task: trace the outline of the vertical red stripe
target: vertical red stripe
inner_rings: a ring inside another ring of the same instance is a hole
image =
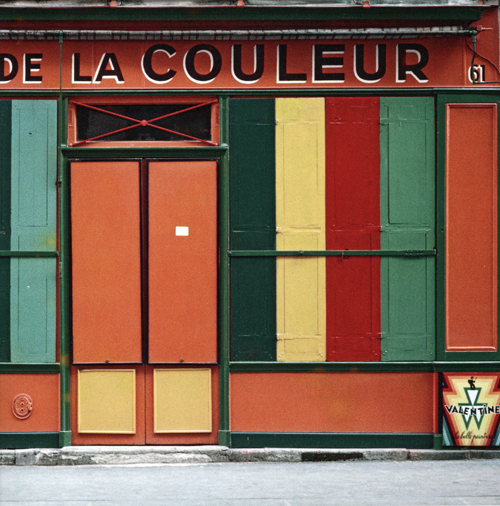
[[[380,250],[380,147],[379,98],[326,98],[326,248],[333,250]],[[327,257],[326,263],[327,307],[327,361],[380,361],[380,257]]]

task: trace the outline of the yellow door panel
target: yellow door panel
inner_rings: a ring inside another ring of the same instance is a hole
[[[326,246],[325,223],[325,129],[324,98],[286,98],[276,100],[276,198],[277,250],[324,250]],[[326,294],[325,257],[309,258],[277,258],[277,357],[279,361],[324,361],[326,357]]]

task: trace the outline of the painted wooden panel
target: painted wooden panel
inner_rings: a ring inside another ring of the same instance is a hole
[[[73,298],[73,362],[78,363],[137,363],[142,361],[141,324],[140,218],[139,191],[139,162],[96,162],[72,162],[71,167],[71,187]]]
[[[380,153],[379,98],[360,97],[356,98],[325,98],[326,128],[326,250],[380,250]],[[326,257],[327,340],[327,361],[380,361],[380,257]]]
[[[446,314],[445,333],[446,351],[496,351],[498,342],[497,314],[498,310],[498,296],[497,256],[498,244],[497,219],[498,209],[497,201],[498,177],[497,154],[497,104],[448,104],[446,110],[446,156],[445,265],[445,308]]]
[[[230,377],[231,430],[237,432],[289,432],[404,433],[433,433],[433,420],[437,417],[433,395],[434,373],[373,373],[345,372],[275,373],[233,373]]]
[[[56,251],[57,199],[57,102],[49,100],[13,100],[12,105],[11,244],[12,251]],[[12,258],[10,266],[11,297],[10,302],[10,316],[11,358],[13,362],[53,362],[56,358],[56,259],[24,259]]]
[[[149,363],[189,362],[194,363],[217,363],[217,164],[213,161],[184,161],[180,162],[150,162],[149,167]]]
[[[255,249],[274,250],[276,246],[275,167],[275,99],[230,99],[230,178],[231,196],[230,206],[231,250]],[[276,361],[276,260],[272,258],[243,258],[233,257],[231,263],[231,360]]]
[[[0,432],[55,432],[60,430],[60,401],[59,388],[60,378],[58,374],[0,374]],[[23,419],[16,418],[13,414],[13,399],[20,394],[28,394],[33,402],[30,416]]]
[[[154,369],[154,433],[199,433],[212,431],[211,378],[211,372],[210,368],[200,369],[182,368],[184,369]]]
[[[12,102],[9,100],[0,100],[0,129],[3,133],[2,140],[0,144],[0,250],[10,250],[11,244],[10,222],[11,218],[11,138]],[[0,362],[10,362],[10,284],[6,282],[0,283]],[[5,280],[10,280],[10,259],[6,257],[0,259],[0,279]]]
[[[210,399],[198,392],[193,392],[193,396],[199,400],[200,404],[196,409],[205,409],[210,403],[211,409],[210,426],[211,432],[155,432],[155,366],[145,366],[146,376],[146,399],[145,403],[146,421],[146,444],[161,445],[181,445],[218,444],[219,416],[219,375],[217,366],[212,366],[203,369],[203,373],[198,374],[196,369],[192,366],[186,369],[194,370],[196,379],[210,378],[210,386],[203,381],[202,387],[205,393],[209,387],[210,393]],[[187,406],[196,406],[190,398],[190,393],[186,391],[184,396]],[[179,372],[184,370],[184,366],[169,366],[168,371],[174,371]],[[176,381],[178,379],[182,382],[179,387],[182,393],[184,380],[173,372]],[[162,395],[167,392],[159,392],[160,410],[162,410]],[[172,405],[173,409],[180,409],[181,413],[184,408],[178,404]],[[204,421],[206,430],[209,426],[205,410]],[[164,383],[168,383],[171,379],[167,371]],[[171,400],[166,395],[167,405],[163,404],[164,409]],[[190,379],[188,383],[194,388],[195,384]],[[165,412],[166,420],[170,417],[170,413]],[[182,402],[180,394],[177,401]],[[168,370],[162,366],[160,370]],[[197,423],[192,417],[192,423]]]
[[[145,445],[145,366],[141,365],[128,366],[122,367],[109,364],[104,372],[111,371],[118,371],[129,370],[135,372],[135,404],[136,408],[135,417],[135,433],[82,433],[78,432],[78,419],[79,415],[78,392],[79,370],[88,371],[103,370],[103,366],[95,366],[71,367],[71,419],[72,445],[126,445],[130,444],[141,445]],[[126,413],[125,422],[130,424],[130,411],[127,411],[127,403],[131,403],[130,390],[125,393],[127,397],[121,406],[122,413]],[[108,418],[113,418],[114,414],[110,411],[106,413],[105,406],[103,408],[104,415]],[[123,378],[130,380],[131,376],[128,372]],[[112,400],[113,403],[118,401]]]
[[[434,102],[432,98],[421,97],[417,98],[381,98],[381,249],[396,250],[418,249],[427,250],[435,248],[435,199]],[[418,258],[386,257],[381,259],[381,304],[382,360],[433,360],[435,353],[435,257]]]
[[[325,130],[324,98],[286,98],[276,100],[276,219],[277,233],[276,250],[325,250]],[[277,361],[324,361],[326,357],[326,310],[325,257],[309,258],[277,258]]]
[[[78,371],[78,433],[120,434],[136,434],[136,391],[135,370],[131,369],[84,369]]]

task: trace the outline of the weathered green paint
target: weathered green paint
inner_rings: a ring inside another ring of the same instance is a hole
[[[417,8],[396,6],[386,7],[371,6],[368,10],[360,5],[351,7],[286,7],[249,7],[242,9],[237,9],[232,6],[226,7],[216,6],[212,7],[140,8],[129,8],[111,9],[107,7],[81,8],[82,7],[41,9],[31,8],[9,8],[0,10],[0,20],[46,21],[133,21],[139,24],[138,29],[145,29],[140,23],[147,21],[185,21],[191,23],[198,21],[264,21],[285,22],[371,20],[400,20],[445,21],[450,25],[458,23],[477,21],[487,6],[449,6],[445,7],[423,6]]]
[[[10,250],[10,238],[11,234],[10,227],[11,193],[11,133],[12,101],[3,99],[0,103],[0,130],[2,133],[2,141],[0,144],[0,250]],[[10,282],[10,260],[2,258],[0,262],[0,362],[10,362]]]
[[[219,331],[219,420],[218,443],[225,446],[229,444],[230,411],[229,406],[229,363],[230,357],[229,334],[229,292],[230,260],[226,253],[229,248],[229,224],[227,218],[229,214],[229,159],[227,150],[219,161],[218,172],[218,242],[220,255],[218,305]],[[220,129],[221,143],[228,144],[229,140],[229,101],[225,97],[220,99]]]
[[[50,100],[13,100],[12,113],[11,246],[12,251],[55,251],[57,227],[57,102]],[[56,355],[56,260],[48,258],[11,258],[10,280],[11,284],[10,316],[11,356],[12,362],[54,362]]]
[[[408,434],[398,433],[394,434],[374,433],[270,433],[258,432],[254,433],[231,432],[231,447],[238,448],[262,448],[266,447],[305,448],[396,448],[419,449],[432,449],[434,443],[433,434]]]
[[[66,141],[68,109],[68,99],[63,99],[59,104],[59,156],[58,160],[59,166],[58,182],[59,186],[59,231],[60,237],[59,241],[60,257],[59,265],[60,285],[59,293],[60,327],[60,360],[61,364],[60,381],[61,414],[60,423],[60,442],[61,446],[71,445],[71,379],[70,375],[71,333],[71,282],[70,259],[70,209],[69,164],[61,148]]]
[[[230,215],[231,231],[230,238],[232,250],[274,250],[276,246],[275,175],[275,126],[274,99],[231,99],[230,104]],[[272,258],[231,258],[231,360],[276,361],[276,260]]]
[[[441,362],[419,361],[403,362],[399,361],[397,362],[319,362],[314,363],[296,362],[232,362],[230,365],[230,372],[233,373],[285,372],[289,373],[314,372],[371,372],[375,373],[386,372],[498,372],[498,361],[470,362]]]
[[[380,100],[381,115],[381,249],[432,250],[435,246],[434,99],[426,97],[410,98],[384,98]],[[381,258],[381,299],[382,361],[434,360],[435,353],[435,259],[430,256],[423,258]]]
[[[296,257],[305,256],[340,256],[344,257],[353,256],[378,256],[382,257],[386,256],[411,257],[436,256],[436,250],[387,250],[383,251],[375,250],[324,250],[320,251],[310,250],[278,250],[274,251],[262,250],[233,250],[228,252],[231,257],[249,257],[292,256]]]
[[[41,373],[52,374],[60,372],[60,363],[30,363],[26,364],[6,363],[0,363],[0,374],[14,374],[37,373]]]
[[[5,449],[49,448],[59,448],[59,432],[28,432],[8,433],[0,433],[0,448]]]

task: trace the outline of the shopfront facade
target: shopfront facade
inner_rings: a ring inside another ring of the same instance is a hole
[[[498,13],[495,5],[395,5],[323,6],[207,5],[195,7],[111,5],[0,7],[0,172],[0,293],[0,448],[54,447],[70,445],[220,444],[236,447],[383,447],[434,448],[500,445],[500,384],[498,338],[498,142],[499,64]]]

